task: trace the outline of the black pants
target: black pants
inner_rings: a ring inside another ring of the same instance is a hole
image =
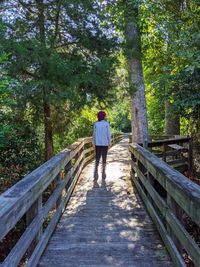
[[[97,146],[95,147],[96,153],[96,159],[95,166],[97,170],[99,163],[99,162],[102,156],[102,158],[103,168],[105,169],[106,162],[108,149],[108,146]]]

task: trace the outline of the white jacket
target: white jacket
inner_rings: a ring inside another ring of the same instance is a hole
[[[97,146],[106,146],[111,145],[111,140],[110,127],[109,123],[104,120],[102,120],[94,123],[93,132],[93,144]]]

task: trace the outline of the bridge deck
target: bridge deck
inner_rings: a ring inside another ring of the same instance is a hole
[[[173,265],[163,244],[156,230],[130,180],[129,171],[130,173],[128,146],[127,142],[123,141],[120,144],[116,145],[109,151],[107,169],[107,176],[105,180],[100,176],[97,181],[93,181],[93,172],[94,162],[90,163],[83,171],[67,207],[44,253],[39,262],[39,266],[58,267],[106,267],[111,266],[136,267],[164,267],[174,266]]]

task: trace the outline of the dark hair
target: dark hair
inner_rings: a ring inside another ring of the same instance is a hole
[[[97,118],[98,116],[98,121],[104,120],[106,116],[106,113],[104,111],[100,111],[99,113],[98,111]]]

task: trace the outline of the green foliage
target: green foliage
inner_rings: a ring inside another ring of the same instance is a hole
[[[152,135],[160,135],[164,134],[164,124],[165,114],[164,101],[162,101],[153,94],[152,95],[152,91],[148,91],[146,95],[147,103],[148,122],[149,134]]]
[[[15,183],[25,175],[37,167],[41,162],[41,150],[38,141],[37,135],[34,128],[27,119],[24,118],[23,109],[21,109],[19,101],[16,97],[16,93],[14,89],[17,83],[15,80],[8,76],[7,71],[2,67],[9,63],[9,58],[1,46],[0,48],[2,53],[0,57],[0,67],[2,71],[0,75],[1,76],[0,85],[0,192],[4,191],[11,185]]]
[[[31,127],[29,123],[24,121],[18,121],[18,123],[8,125],[0,124],[0,149],[1,151],[0,162],[4,164],[4,167],[8,167],[12,165],[14,166],[19,165],[23,170],[23,174],[25,174],[36,167],[39,161],[41,162],[40,150],[39,149],[38,142],[35,131]]]
[[[19,2],[14,0],[11,5],[6,0],[4,8],[8,14],[12,12],[13,16],[2,15],[3,20],[7,22],[1,34],[3,48],[9,56],[9,61],[4,66],[10,76],[17,80],[14,89],[17,100],[23,111],[34,126],[39,128],[43,127],[46,132],[44,136],[61,135],[66,134],[71,123],[71,118],[75,112],[80,112],[85,105],[96,101],[113,102],[109,100],[114,98],[114,89],[112,77],[114,75],[116,39],[112,32],[108,35],[108,27],[110,20],[106,13],[106,8],[104,4],[100,2],[86,1],[53,1],[55,2],[32,1],[33,5],[27,6],[25,2],[21,1]],[[49,114],[47,114],[47,108],[48,106]],[[36,12],[40,16],[35,16]]]
[[[142,38],[143,54],[143,58],[146,82],[154,97],[151,101],[151,105],[156,106],[159,102],[164,109],[163,102],[168,99],[173,105],[173,113],[179,113],[182,117],[180,122],[183,123],[183,118],[187,119],[189,124],[199,121],[199,102],[200,96],[198,91],[199,85],[199,58],[198,46],[199,40],[198,28],[199,20],[197,2],[192,0],[185,3],[182,1],[177,2],[171,1],[158,1],[153,3],[146,1],[141,7],[141,28],[143,33]],[[149,110],[149,124],[152,125],[152,118],[157,131],[161,131],[160,126],[163,125],[164,112],[161,112],[161,125],[155,124],[155,117],[151,117],[152,110]],[[161,107],[157,107],[158,113]],[[148,108],[150,108],[148,103]]]
[[[117,131],[126,132],[131,132],[131,117],[130,112],[131,108],[130,99],[127,97],[123,97],[123,101],[121,101],[121,98],[118,98],[115,104],[112,108],[110,112],[110,121],[111,127]]]
[[[176,107],[179,113],[183,116],[188,117],[192,117],[196,119],[200,118],[200,93],[199,89],[200,83],[200,69],[195,69],[192,73],[189,71],[183,71],[174,77],[174,86],[177,90],[173,92],[173,97],[176,104]]]
[[[37,136],[33,128],[28,122],[22,121],[15,122],[7,124],[0,123],[0,186],[1,190],[0,191],[4,190],[9,186],[15,183],[20,179],[38,166],[42,162],[41,157],[41,151],[40,147],[38,143]]]
[[[93,107],[85,106],[79,113],[75,113],[71,114],[69,126],[69,130],[68,128],[65,133],[60,135],[56,134],[54,137],[55,149],[57,152],[71,144],[77,140],[78,138],[91,136],[92,135],[93,127],[93,123],[96,121],[97,117],[96,115],[98,111],[97,107]]]

